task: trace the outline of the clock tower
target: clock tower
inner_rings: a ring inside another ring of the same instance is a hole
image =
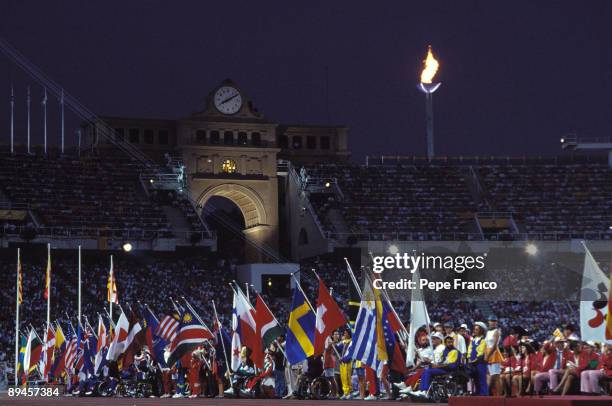
[[[186,170],[186,177],[192,196],[202,209],[212,196],[222,196],[234,202],[239,208],[244,218],[245,228],[243,232],[248,241],[246,245],[246,259],[250,262],[263,261],[262,253],[269,249],[277,250],[279,221],[278,204],[277,155],[280,151],[276,146],[276,131],[277,125],[267,120],[256,108],[252,102],[234,82],[228,79],[215,88],[208,96],[203,110],[177,121],[177,149],[181,151]]]

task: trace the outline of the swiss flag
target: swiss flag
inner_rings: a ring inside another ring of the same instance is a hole
[[[320,355],[324,352],[325,342],[326,338],[330,336],[332,332],[347,323],[346,319],[339,307],[332,297],[322,280],[318,277],[319,283],[319,288],[316,311],[315,337],[314,348],[314,355]]]

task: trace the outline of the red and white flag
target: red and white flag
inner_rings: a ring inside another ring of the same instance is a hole
[[[106,357],[107,360],[116,361],[119,357],[125,350],[127,346],[128,335],[130,330],[130,324],[127,318],[122,311],[120,316],[115,327],[114,336],[113,340],[110,344]]]
[[[173,342],[177,334],[177,330],[179,326],[179,321],[174,317],[166,314],[160,322],[158,327],[155,332],[155,336],[156,335],[164,340],[169,342]]]
[[[320,355],[324,352],[326,339],[330,336],[333,331],[346,324],[347,322],[345,317],[322,280],[318,277],[319,283],[319,289],[316,310],[315,335],[314,348],[314,355]]]
[[[234,290],[234,305],[232,317],[232,326],[233,330],[232,343],[232,354],[231,367],[234,371],[240,366],[241,362],[240,357],[240,352],[243,345],[250,348],[253,354],[253,347],[258,348],[260,344],[261,339],[257,338],[256,332],[255,311],[252,306],[240,290]],[[253,355],[250,357],[253,359]]]
[[[95,358],[94,363],[94,374],[98,375],[100,368],[104,366],[106,360],[106,356],[108,349],[109,341],[107,331],[101,315],[99,315],[98,332],[98,338]]]
[[[55,333],[50,325],[48,325],[45,336],[45,341],[43,345],[43,349],[40,364],[40,369],[43,375],[43,379],[48,382],[48,375],[50,371],[53,364],[53,359],[55,344]]]

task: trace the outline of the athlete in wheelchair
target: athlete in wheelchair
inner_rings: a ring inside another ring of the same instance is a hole
[[[419,398],[426,398],[436,402],[442,402],[447,400],[449,396],[456,396],[465,393],[468,377],[462,369],[460,352],[454,346],[454,338],[448,334],[444,340],[445,347],[440,362],[432,364],[430,368],[425,369],[420,379],[419,390],[410,392],[410,395]]]
[[[323,376],[323,364],[321,356],[309,356],[302,366],[302,370],[298,378],[297,385],[297,391],[293,393],[297,399],[323,399],[330,395],[330,387],[329,380]]]

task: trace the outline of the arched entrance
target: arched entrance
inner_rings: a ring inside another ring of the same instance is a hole
[[[248,262],[261,262],[265,256],[264,252],[271,248],[276,250],[277,242],[277,228],[276,223],[266,209],[264,202],[258,193],[254,190],[246,186],[234,183],[224,183],[211,186],[202,191],[197,200],[199,207],[205,208],[208,202],[214,197],[222,197],[230,201],[235,204],[242,214],[244,221],[244,229],[242,233],[251,242],[244,245],[244,259]]]

